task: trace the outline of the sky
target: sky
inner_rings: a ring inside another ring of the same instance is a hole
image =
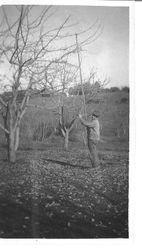
[[[57,24],[62,22],[69,14],[72,21],[78,22],[78,26],[74,28],[74,32],[77,32],[90,26],[97,20],[103,27],[101,34],[98,39],[86,47],[84,52],[81,52],[82,64],[82,71],[84,75],[88,73],[93,67],[98,71],[100,75],[110,77],[111,81],[108,86],[116,86],[120,87],[129,85],[129,7],[123,7],[85,6],[62,6],[56,6],[56,11],[54,16],[48,25],[56,26]],[[7,6],[6,9],[9,17],[11,22],[15,16],[15,10],[14,6]],[[37,9],[35,7],[34,15],[36,15],[39,8],[38,6]]]
[[[65,14],[71,13],[72,16],[78,20],[79,20],[83,27],[89,26],[92,23],[98,18],[103,26],[103,30],[101,34],[95,42],[87,47],[87,51],[83,59],[82,67],[82,71],[88,68],[88,69],[92,67],[97,68],[102,74],[107,76],[111,78],[111,85],[122,86],[129,84],[129,7],[86,7],[68,6],[66,7],[60,7],[60,13],[67,13]]]

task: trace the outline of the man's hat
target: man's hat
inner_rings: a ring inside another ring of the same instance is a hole
[[[99,111],[94,111],[92,114],[92,116],[99,117],[100,115]]]

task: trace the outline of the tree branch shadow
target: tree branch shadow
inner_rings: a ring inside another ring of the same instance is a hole
[[[42,158],[42,160],[46,162],[50,162],[58,164],[64,166],[69,166],[77,168],[88,169],[92,168],[89,166],[85,166],[77,164],[73,164],[69,162],[66,162],[52,159],[48,159]]]

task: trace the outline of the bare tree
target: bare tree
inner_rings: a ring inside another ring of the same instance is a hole
[[[48,74],[45,74],[48,90],[51,94],[51,96],[53,92],[53,103],[55,100],[55,103],[58,107],[57,115],[59,116],[59,120],[58,129],[63,137],[64,137],[65,143],[64,145],[66,150],[67,148],[68,150],[69,138],[70,133],[74,127],[75,122],[77,117],[77,113],[74,107],[74,102],[71,101],[73,100],[69,100],[69,105],[67,105],[67,96],[68,90],[70,85],[74,83],[78,74],[78,67],[68,62],[68,57],[63,63],[58,64],[54,67],[54,71],[48,72]],[[56,96],[56,101],[54,97],[56,93],[59,96]],[[69,115],[66,114],[68,113]]]
[[[86,119],[89,114],[87,116],[86,103],[86,92],[85,94],[86,89],[83,87],[89,88],[88,85],[90,86],[89,92],[95,99],[98,95],[99,91],[107,85],[110,80],[110,78],[105,77],[101,79],[102,78],[99,78],[96,71],[92,69],[88,77],[89,78],[84,78],[84,80],[82,76],[82,82],[81,86],[80,86],[82,95],[78,95],[77,97],[78,101],[77,107],[73,102],[75,97],[73,97],[71,102],[70,100],[70,106],[66,107],[66,96],[64,95],[65,89],[69,87],[70,85],[70,81],[73,82],[79,82],[80,85],[80,75],[79,68],[80,67],[75,67],[77,68],[76,72],[75,77],[71,67],[70,66],[68,70],[67,64],[64,64],[62,69],[59,70],[60,74],[60,79],[59,81],[62,86],[62,89],[60,89],[61,93],[59,101],[59,126],[62,134],[65,140],[65,149],[68,149],[69,140],[69,136],[71,132],[74,127],[79,112],[83,112],[86,116]],[[84,142],[86,146],[86,131],[84,128],[84,132],[82,134]],[[67,116],[67,112],[71,112],[70,113],[70,117]],[[79,99],[80,101],[80,106],[79,103]],[[71,114],[72,112],[73,114],[72,116]],[[72,105],[71,104],[72,101]]]
[[[62,63],[65,58],[69,55],[76,52],[76,44],[72,40],[73,34],[66,31],[74,25],[69,23],[70,17],[67,17],[61,24],[56,27],[48,29],[46,27],[50,18],[54,15],[54,9],[52,6],[40,7],[38,12],[36,6],[14,6],[16,11],[15,20],[11,23],[6,7],[2,6],[2,17],[0,25],[0,58],[2,63],[9,62],[11,75],[10,75],[6,82],[4,77],[3,80],[5,89],[9,90],[11,93],[7,101],[3,92],[0,96],[0,104],[2,108],[3,124],[0,124],[0,128],[5,132],[8,144],[8,158],[10,162],[15,162],[16,158],[16,154],[19,144],[19,131],[22,118],[28,106],[30,97],[34,89],[42,87],[45,85],[45,73],[48,77],[48,72],[50,72],[52,66],[56,64]],[[93,33],[81,40],[81,45],[87,45],[90,40],[90,42],[94,41],[94,36],[98,36],[99,25]],[[24,94],[22,100],[18,101],[19,90],[24,89]],[[34,10],[36,7],[37,15],[34,14]],[[69,37],[71,42],[65,42]],[[82,31],[80,35],[87,31]],[[88,28],[89,33],[91,28]]]
[[[72,82],[76,81],[76,79],[78,71],[78,67],[74,67],[65,63],[67,64],[64,64],[62,69],[60,72],[60,81],[62,85],[62,91],[60,96],[59,109],[59,127],[64,138],[65,142],[65,144],[64,145],[66,150],[68,149],[69,141],[69,137],[71,132],[74,127],[75,122],[77,118],[78,114],[74,108],[73,112],[73,117],[71,113],[70,116],[70,120],[69,117],[66,121],[65,106],[65,101],[66,95],[64,95],[65,91],[70,85]],[[71,112],[71,107],[67,107],[68,112],[72,113]]]

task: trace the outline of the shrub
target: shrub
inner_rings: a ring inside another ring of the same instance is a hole
[[[96,99],[89,99],[89,101],[88,99],[86,103],[89,104],[93,103],[98,104],[100,103],[100,100],[98,99],[94,100]]]
[[[44,122],[40,122],[35,129],[33,133],[33,140],[36,141],[41,141],[45,140],[52,134],[53,130],[53,128],[48,124]]]
[[[127,103],[128,102],[128,98],[126,97],[122,97],[120,101],[120,103]]]
[[[121,90],[117,87],[111,87],[110,90],[110,92],[116,92]]]
[[[126,86],[122,88],[122,92],[123,91],[127,93],[129,93],[129,87]]]

